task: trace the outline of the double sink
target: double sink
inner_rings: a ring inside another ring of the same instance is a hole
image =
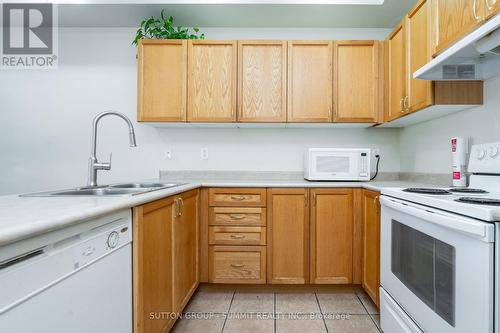
[[[29,197],[51,197],[56,196],[60,197],[87,196],[129,196],[141,194],[153,191],[176,187],[178,186],[185,185],[184,183],[171,183],[149,182],[142,183],[125,183],[92,187],[83,187],[65,190],[54,191],[25,194],[20,196]]]

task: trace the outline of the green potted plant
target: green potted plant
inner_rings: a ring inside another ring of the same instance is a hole
[[[137,45],[138,41],[143,38],[152,39],[204,39],[205,35],[202,33],[198,35],[199,29],[195,27],[193,29],[195,33],[190,33],[189,28],[180,26],[175,28],[173,25],[173,16],[166,18],[164,14],[164,9],[161,12],[161,18],[152,17],[148,19],[143,20],[140,27],[137,31],[133,44]]]

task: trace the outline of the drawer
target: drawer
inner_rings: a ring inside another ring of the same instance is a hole
[[[266,280],[266,246],[210,246],[209,253],[209,282],[214,283],[236,283],[265,284]]]
[[[209,206],[240,206],[263,207],[266,205],[266,190],[261,188],[248,188],[244,189],[228,188],[210,188],[209,191]]]
[[[209,207],[209,225],[216,225],[239,226],[266,226],[266,208],[234,207]]]
[[[210,226],[209,229],[209,244],[212,245],[266,245],[266,227],[242,227],[220,226]]]

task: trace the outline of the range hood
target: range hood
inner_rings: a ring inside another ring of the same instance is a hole
[[[484,80],[495,76],[500,75],[500,13],[489,20],[473,32],[464,37],[421,68],[414,72],[413,77],[417,79],[438,81],[447,80]]]

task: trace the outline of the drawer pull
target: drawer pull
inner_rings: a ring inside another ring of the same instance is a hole
[[[237,235],[234,234],[230,235],[231,238],[236,239],[243,239],[246,237],[243,235]]]
[[[249,198],[247,196],[239,195],[235,195],[231,196],[231,198],[232,200],[241,201]]]
[[[244,219],[246,215],[244,214],[232,214],[228,215],[231,216],[229,217],[235,220],[239,220]]]
[[[246,265],[242,264],[230,264],[231,267],[236,268],[242,268]]]

